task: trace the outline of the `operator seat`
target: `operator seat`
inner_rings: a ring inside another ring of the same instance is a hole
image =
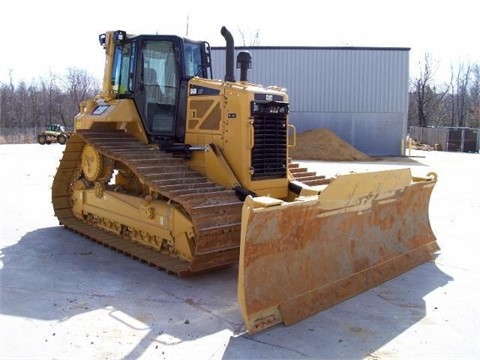
[[[144,81],[146,97],[146,103],[160,103],[162,95],[161,92],[160,87],[157,82],[157,73],[154,69],[150,68],[144,68]]]

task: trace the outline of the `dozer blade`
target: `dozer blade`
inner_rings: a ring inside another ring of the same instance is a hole
[[[247,330],[252,334],[281,322],[287,325],[297,322],[403,273],[429,260],[439,248],[431,228],[428,213],[430,197],[436,181],[435,173],[431,178],[412,178],[410,169],[402,169],[338,176],[317,196],[305,198],[289,203],[267,198],[247,198],[243,206],[238,289],[238,299]]]

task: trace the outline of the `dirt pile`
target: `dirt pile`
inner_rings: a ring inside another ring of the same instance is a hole
[[[370,161],[374,159],[358,150],[346,142],[329,129],[316,129],[314,130],[309,130],[297,135],[296,143],[296,147],[290,149],[290,155],[293,160],[306,160],[329,161]]]

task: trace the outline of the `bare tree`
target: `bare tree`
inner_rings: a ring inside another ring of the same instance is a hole
[[[67,93],[71,98],[76,107],[82,101],[92,97],[96,94],[100,92],[100,85],[98,80],[89,74],[84,70],[73,68],[69,68],[67,75],[63,81],[64,87]]]
[[[475,64],[477,65],[472,66],[472,79],[470,89],[470,93],[469,93],[471,101],[470,102],[469,115],[470,113],[470,121],[469,126],[477,128],[480,128],[480,64]]]
[[[73,128],[73,122],[74,116],[78,113],[80,102],[89,98],[93,98],[95,94],[100,93],[100,88],[99,81],[89,74],[84,70],[73,68],[68,68],[67,74],[62,82],[63,86],[63,101],[60,102],[61,106],[59,110],[59,115],[67,128]]]
[[[240,34],[242,41],[242,45],[245,46],[251,46],[249,47],[259,46],[260,44],[260,31],[258,28],[255,32],[252,37],[252,33],[250,33],[248,45],[247,43],[247,39],[246,39],[244,31],[243,31],[239,28],[238,30]]]
[[[451,115],[450,122],[451,126],[464,127],[467,121],[470,100],[469,97],[469,84],[472,70],[471,66],[460,63],[456,71],[452,65],[451,68],[450,92],[451,102]]]
[[[411,124],[425,127],[431,124],[433,115],[439,110],[438,106],[442,101],[448,92],[448,88],[444,90],[436,87],[434,80],[435,71],[430,54],[425,53],[423,64],[420,62],[420,75],[411,82],[411,92],[412,94],[410,102],[410,117],[416,117],[416,124]]]
[[[22,80],[18,85],[15,92],[16,94],[14,98],[15,108],[15,118],[14,120],[17,126],[21,129],[27,128],[28,118],[27,107],[29,102],[28,99],[27,84]]]
[[[60,90],[57,83],[58,77],[50,71],[50,77],[43,83],[45,91],[48,117],[48,124],[52,124],[57,123],[56,110],[58,106],[58,100],[57,95],[59,94]]]

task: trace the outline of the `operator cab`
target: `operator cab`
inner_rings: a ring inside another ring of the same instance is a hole
[[[129,98],[133,99],[141,117],[150,142],[163,143],[183,142],[185,131],[185,122],[181,120],[186,118],[185,110],[187,106],[187,84],[189,79],[196,76],[203,78],[212,78],[210,47],[208,43],[203,41],[194,41],[176,36],[166,35],[143,35],[127,37],[125,32],[117,31],[114,36],[116,44],[113,61],[111,82],[113,91],[117,93],[119,98]]]

